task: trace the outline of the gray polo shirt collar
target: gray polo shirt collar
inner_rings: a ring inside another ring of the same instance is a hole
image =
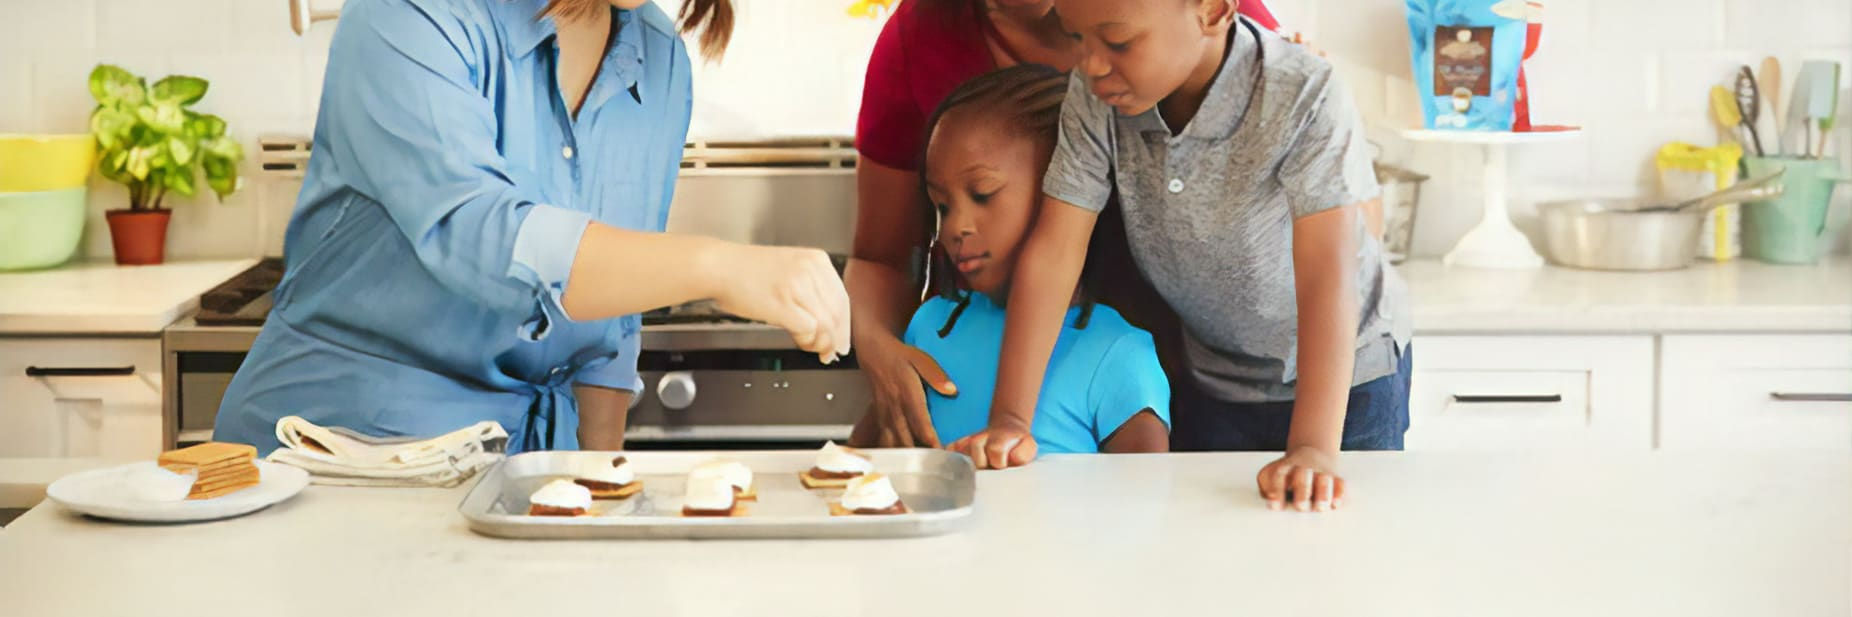
[[[1199,109],[1178,137],[1213,141],[1228,140],[1240,126],[1256,90],[1254,83],[1263,60],[1259,40],[1259,28],[1243,16],[1231,27],[1228,51]],[[1139,132],[1149,139],[1156,137],[1170,138],[1171,132],[1157,105],[1133,119]]]

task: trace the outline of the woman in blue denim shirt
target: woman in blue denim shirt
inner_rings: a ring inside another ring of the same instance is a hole
[[[285,243],[286,272],[268,319],[220,405],[215,439],[275,449],[274,422],[287,415],[379,436],[432,436],[488,419],[510,431],[510,450],[621,448],[625,408],[637,388],[638,312],[697,299],[712,298],[726,311],[786,328],[800,347],[829,360],[849,350],[848,299],[825,254],[814,250],[747,246],[663,232],[691,111],[690,61],[680,33],[699,30],[704,53],[716,58],[728,41],[733,15],[729,0],[686,0],[678,24],[645,0],[350,0],[332,42],[309,166]]]

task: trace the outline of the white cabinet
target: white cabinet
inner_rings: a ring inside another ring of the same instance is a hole
[[[1852,450],[1852,334],[1734,336],[1714,335],[1664,336],[1662,346],[1660,369],[1660,446],[1666,448],[1822,448]]]
[[[1652,447],[1653,407],[1653,336],[1418,336],[1413,343],[1414,363],[1410,400],[1411,425],[1405,439],[1408,450],[1498,450],[1598,448],[1646,450]]]
[[[0,457],[68,457],[151,458],[160,452],[163,433],[160,388],[160,341],[155,338],[0,338]]]

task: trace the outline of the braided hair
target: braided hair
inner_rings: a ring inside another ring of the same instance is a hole
[[[966,81],[947,95],[931,115],[925,127],[928,142],[945,114],[955,109],[966,108],[1002,120],[997,124],[1024,138],[1035,140],[1039,148],[1051,151],[1056,144],[1061,107],[1067,88],[1067,74],[1047,66],[1034,64],[1021,64],[992,71]],[[969,305],[973,294],[962,286],[949,257],[939,245],[936,230],[928,259],[928,278],[936,295],[958,302],[937,334],[942,338],[949,336],[958,319]],[[1075,323],[1075,328],[1085,328],[1089,322],[1095,302],[1089,282],[1092,267],[1083,267],[1080,290],[1080,313]],[[937,213],[927,198],[928,207],[922,212],[928,229],[938,230]],[[920,192],[925,193],[925,171],[922,163]],[[932,272],[949,273],[944,276],[933,276]]]

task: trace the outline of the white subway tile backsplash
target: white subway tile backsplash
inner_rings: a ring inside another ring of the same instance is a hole
[[[1763,53],[1784,49],[1852,45],[1852,35],[1847,34],[1852,25],[1852,2],[1845,0],[1725,0],[1725,45],[1753,49]]]
[[[26,5],[10,4],[0,10],[10,13],[0,20],[0,55],[36,50],[83,50],[96,46],[96,9],[95,0],[27,0]]]
[[[1710,113],[1710,91],[1714,85],[1731,86],[1740,66],[1758,67],[1763,54],[1747,50],[1732,49],[1715,51],[1664,52],[1660,62],[1660,96],[1656,110],[1658,114],[1681,115]]]
[[[1585,46],[1610,53],[1667,50],[1700,50],[1716,48],[1721,42],[1723,12],[1720,7],[1723,0],[1589,0],[1589,16],[1590,32]],[[1546,2],[1546,20],[1554,11],[1555,2]],[[1555,22],[1546,21],[1546,35]]]
[[[253,0],[96,0],[95,47],[125,55],[144,53],[174,53],[197,52],[222,53],[238,51],[229,42],[236,28],[229,18],[231,2],[249,2]],[[283,0],[277,0],[275,4],[284,4]]]
[[[212,82],[207,95],[195,107],[200,110],[218,114],[227,118],[277,117],[292,118],[299,116],[305,105],[301,76],[302,62],[299,56],[279,54],[175,54],[172,61],[176,71],[199,76]],[[280,130],[288,127],[247,127],[240,130]]]
[[[24,54],[0,52],[0,133],[30,132],[35,129],[32,108],[33,102],[31,65]]]
[[[33,100],[32,131],[47,133],[88,132],[88,119],[96,104],[88,89],[88,76],[98,61],[93,57],[50,50],[39,50],[28,55],[32,60],[31,92]],[[121,63],[133,70],[142,70],[138,67],[165,66],[158,54],[151,54],[137,63]]]

